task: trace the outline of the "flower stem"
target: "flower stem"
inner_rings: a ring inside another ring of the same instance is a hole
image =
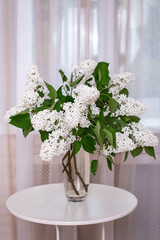
[[[79,193],[76,188],[74,182],[73,178],[72,180],[71,169],[71,159],[73,155],[71,154],[70,156],[70,149],[65,156],[64,156],[62,160],[62,164],[64,169],[63,170],[64,173],[65,171],[68,177],[69,181],[71,184],[77,196],[78,194],[79,196]],[[66,158],[68,154],[68,161],[66,165],[65,165],[64,161]],[[68,170],[67,168],[68,166]]]
[[[75,172],[77,176],[78,176],[83,185],[83,187],[84,187],[86,192],[88,192],[88,184],[85,184],[84,180],[83,179],[78,170],[76,161],[76,157],[75,156],[73,157],[74,159]]]

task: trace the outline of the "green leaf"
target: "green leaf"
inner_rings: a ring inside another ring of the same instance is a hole
[[[61,105],[60,100],[58,100],[55,104],[53,109],[58,111],[59,113],[61,109],[60,103]]]
[[[63,94],[62,96],[59,100],[59,101],[62,105],[65,101],[66,103],[66,98]]]
[[[70,81],[73,82],[73,73],[72,71]]]
[[[90,82],[90,81],[94,79],[92,78],[90,78],[86,80],[85,83],[86,84]]]
[[[84,135],[86,136],[83,136],[81,140],[82,144],[84,150],[90,153],[91,153],[95,152],[93,151],[96,150],[95,145],[96,143],[94,139],[90,136]]]
[[[79,136],[83,134],[84,132],[84,128],[79,127],[78,131],[76,133],[77,136]]]
[[[101,87],[104,87],[108,85],[110,77],[109,76],[109,72],[108,68],[109,64],[105,62],[99,62],[96,67],[93,73],[93,77],[94,76],[97,87],[97,88],[99,91]]]
[[[128,98],[129,93],[128,89],[124,88],[119,92],[119,94],[123,94],[127,96]]]
[[[73,103],[74,102],[74,98],[73,97],[68,95],[67,97],[66,95],[65,102],[72,102]]]
[[[130,123],[131,121],[131,120],[130,116],[121,116],[121,119],[127,123]]]
[[[110,117],[110,115],[106,115],[108,116],[105,116],[104,120],[105,124],[110,126],[114,127],[117,121],[117,118],[113,117]]]
[[[129,152],[127,152],[129,151],[125,152],[124,162],[127,160]]]
[[[49,84],[46,82],[45,81],[46,87],[47,87],[49,92],[48,96],[54,101],[55,100],[57,96],[57,92],[56,91],[53,87],[53,86]]]
[[[24,113],[22,114],[18,114],[14,116],[10,117],[11,121],[9,123],[19,128],[26,129],[30,128],[31,126],[32,128],[31,120],[30,122],[30,117],[29,113]]]
[[[62,92],[62,85],[57,91],[57,98],[60,99],[61,99],[63,95]]]
[[[130,116],[131,121],[134,122],[138,123],[140,120],[140,118],[136,116]]]
[[[81,148],[81,142],[77,140],[73,143],[73,154],[74,156],[78,153]]]
[[[100,93],[103,94],[111,96],[113,95],[110,93],[109,94],[109,89],[107,88],[103,88],[105,89],[102,89]]]
[[[110,97],[109,100],[109,106],[111,113],[115,112],[115,111],[117,108],[118,104],[116,100]]]
[[[103,129],[104,134],[105,133],[108,140],[111,145],[113,146],[113,137],[111,132],[107,129]]]
[[[121,129],[120,130],[127,125],[126,124],[123,120],[117,120],[116,122],[117,126]]]
[[[78,78],[78,79],[73,82],[70,83],[70,86],[73,87],[79,83],[80,83],[80,82],[83,78],[85,75],[82,76]]]
[[[103,147],[103,141],[101,137],[100,131],[101,129],[100,123],[98,120],[94,129],[95,134],[96,136],[96,138],[101,148]]]
[[[92,85],[88,83],[85,83],[87,86],[92,87]]]
[[[53,109],[54,104],[52,100],[53,99],[45,99],[43,103],[42,102],[41,106],[36,108],[37,109],[32,110],[32,113],[39,113],[37,112],[42,111],[46,109],[51,109],[52,108]]]
[[[26,109],[15,115],[14,116],[20,115],[23,114],[29,113],[29,108]]]
[[[30,132],[34,130],[32,126],[31,127],[26,129],[22,129],[24,137],[26,137]]]
[[[108,102],[109,98],[108,94],[101,93],[100,98],[106,102]]]
[[[147,154],[151,156],[156,159],[155,152],[153,147],[144,147],[145,150]]]
[[[102,78],[101,72],[99,67],[98,69],[98,78],[99,82],[101,82]]]
[[[106,127],[108,128],[104,128],[103,131],[105,133],[108,140],[111,145],[115,148],[116,148],[116,134],[113,128],[111,127]]]
[[[131,154],[134,158],[135,157],[141,154],[143,150],[144,149],[140,146],[138,147],[136,147],[133,151],[132,149]]]
[[[82,134],[88,134],[93,136],[96,137],[94,130],[90,127],[88,128],[84,128],[84,133]]]
[[[104,117],[104,113],[103,109],[101,109],[99,115],[99,121],[101,125],[101,128],[104,127],[105,123],[103,122],[105,121]]]
[[[102,139],[102,140],[104,144],[104,140],[106,139],[106,134],[104,133],[102,127],[100,130],[100,135]]]
[[[42,98],[44,97],[44,93],[40,91],[38,91],[39,96]]]
[[[53,103],[54,102],[50,99],[45,99],[43,103],[42,102],[41,106],[45,106],[50,107]]]
[[[99,98],[96,102],[96,106],[102,109],[104,106],[104,104],[102,100],[100,99]]]
[[[68,85],[66,83],[65,87],[68,92],[70,91],[70,89]]]
[[[63,71],[60,69],[59,72],[61,74],[62,80],[63,82],[67,81],[67,78]]]
[[[44,106],[36,108],[36,109],[32,112],[37,113],[46,109],[48,109],[48,107],[47,106]]]
[[[91,171],[94,176],[95,176],[97,171],[98,165],[98,160],[92,160],[91,163]]]
[[[114,164],[113,160],[111,156],[107,156],[107,161],[108,167],[112,172],[112,164]]]
[[[49,138],[49,132],[39,130],[41,131],[39,131],[40,133],[42,142],[43,142],[47,139]]]

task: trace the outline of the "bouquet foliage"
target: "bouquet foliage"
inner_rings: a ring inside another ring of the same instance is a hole
[[[110,171],[114,162],[115,153],[125,152],[125,161],[129,152],[135,157],[139,155],[144,149],[146,153],[155,158],[154,146],[158,144],[157,137],[153,135],[151,131],[141,124],[138,116],[144,113],[145,109],[144,105],[130,97],[126,86],[134,80],[134,74],[127,72],[118,74],[110,78],[108,68],[109,64],[105,62],[101,62],[97,63],[91,60],[87,60],[73,67],[70,78],[67,77],[62,70],[59,70],[62,78],[63,84],[57,91],[49,84],[41,78],[35,65],[30,65],[28,72],[25,93],[20,103],[6,113],[5,118],[10,124],[22,129],[24,137],[34,130],[39,131],[41,137],[42,143],[40,152],[40,156],[43,161],[51,161],[54,156],[58,156],[62,154],[66,155],[72,145],[73,157],[83,148],[85,152],[94,153],[96,150],[98,154],[97,159],[91,162],[91,171],[95,176],[98,166],[98,159],[101,154],[105,157]]]

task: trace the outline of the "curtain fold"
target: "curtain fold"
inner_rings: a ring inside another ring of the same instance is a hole
[[[16,1],[13,0],[11,3],[8,1],[0,1],[0,34],[1,38],[0,43],[0,68],[1,76],[0,87],[1,91],[0,96],[0,116],[2,117],[5,110],[15,103],[15,85],[13,84],[13,80],[16,76],[16,64],[17,66],[16,57],[16,5],[17,7]],[[0,155],[0,208],[0,225],[2,230],[0,230],[0,235],[1,239],[7,239],[11,236],[10,240],[16,240],[16,221],[14,217],[10,215],[8,211],[5,206],[5,202],[7,197],[13,193],[14,193],[16,188],[15,179],[16,172],[15,171],[15,150],[13,146],[14,145],[15,137],[12,133],[10,128],[3,121],[0,125],[0,144],[1,148]]]
[[[72,66],[88,58],[91,58],[97,61],[99,60],[113,61],[112,62],[112,74],[114,70],[114,61],[112,57],[114,58],[114,44],[108,48],[107,39],[104,33],[103,28],[99,29],[99,20],[102,25],[104,16],[103,11],[103,5],[99,1],[67,0],[51,0],[27,1],[15,0],[11,2],[4,0],[0,2],[1,6],[1,26],[0,31],[2,31],[0,42],[1,52],[1,70],[3,77],[1,83],[3,91],[1,97],[3,102],[1,114],[2,119],[6,110],[18,103],[23,94],[25,86],[25,77],[29,63],[34,63],[38,66],[40,73],[44,80],[52,84],[57,88],[61,83],[60,76],[58,71],[61,67],[68,76],[71,71]],[[2,171],[1,174],[5,174],[6,184],[2,185],[1,192],[3,195],[3,201],[2,208],[5,208],[6,198],[14,192],[30,186],[59,182],[63,181],[61,171],[62,173],[61,160],[55,157],[51,163],[42,163],[39,156],[40,144],[39,135],[32,133],[24,140],[20,130],[6,124],[2,123],[1,133],[1,146],[3,150],[0,161]],[[2,240],[12,239],[17,240],[39,239],[48,240],[55,238],[55,231],[54,226],[47,226],[25,222],[10,215],[6,209],[5,213],[10,222],[6,223],[3,218],[0,218],[1,224],[0,232]],[[95,226],[68,227],[61,227],[60,230],[62,239],[98,239],[100,236],[100,226],[94,225]],[[102,158],[99,168],[99,174],[91,180],[98,183],[113,184],[113,174],[108,171],[105,161]],[[111,29],[110,26],[115,18],[115,13],[113,10],[115,6],[115,1],[106,1],[105,8],[109,4],[107,9],[108,13],[113,11],[112,18],[109,25],[106,26],[105,32],[109,32],[110,38],[114,39],[114,21]],[[113,224],[111,223],[106,227],[106,231],[110,230],[110,238],[112,238],[113,232]],[[99,52],[102,47],[106,54]],[[107,49],[111,50],[109,54]],[[0,213],[3,212],[1,208]]]
[[[142,118],[142,122],[153,130],[160,140],[159,123],[160,125],[160,100],[159,89],[160,71],[157,67],[160,63],[160,57],[159,59],[160,49],[158,44],[160,41],[160,16],[160,2],[156,0],[155,1],[143,0],[127,0],[119,2],[118,9],[118,65],[119,71],[130,71],[134,73],[136,78],[135,82],[130,87],[130,96],[141,100],[147,107],[147,113]],[[124,154],[116,155],[115,180],[115,186],[123,188],[135,194],[138,199],[138,208],[131,214],[123,219],[115,221],[114,228],[114,236],[115,240],[132,240],[136,239],[145,240],[158,239],[160,235],[159,227],[160,221],[160,213],[158,209],[160,209],[160,190],[159,186],[160,170],[160,166],[159,161],[154,160],[144,153],[135,159],[133,159],[130,155],[128,160],[123,164]],[[157,160],[160,159],[159,147],[155,148]]]

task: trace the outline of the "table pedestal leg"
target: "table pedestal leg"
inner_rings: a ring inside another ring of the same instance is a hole
[[[101,233],[102,237],[102,240],[105,240],[105,223],[102,223]]]
[[[59,226],[55,225],[56,231],[56,240],[60,240],[60,239]]]

